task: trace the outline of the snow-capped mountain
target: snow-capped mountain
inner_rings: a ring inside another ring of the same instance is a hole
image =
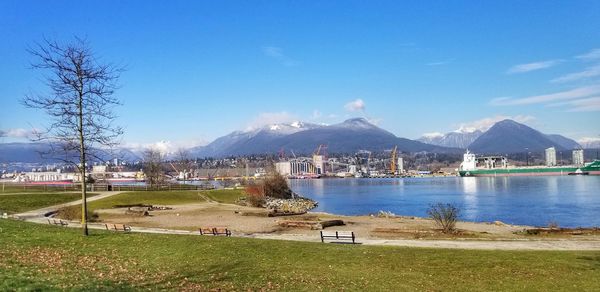
[[[513,151],[521,150],[526,147],[531,150],[542,150],[545,148],[554,146],[558,149],[570,150],[582,147],[573,140],[557,134],[544,134],[530,127],[512,120],[506,119],[496,123],[488,129],[463,128],[446,134],[434,133],[425,134],[417,140],[425,143],[447,147],[466,148],[484,153],[509,153]]]
[[[444,134],[438,133],[432,133],[423,135],[423,137],[419,138],[418,141],[429,144],[447,147],[460,148],[465,149],[474,141],[484,133],[480,130],[466,131],[468,130],[458,130]]]
[[[415,152],[420,151],[456,152],[457,149],[451,149],[427,144],[403,138],[397,137],[393,134],[374,125],[363,118],[353,118],[340,123],[328,126],[299,122],[269,125],[263,127],[242,132],[238,131],[217,139],[208,145],[191,149],[192,155],[196,157],[220,157],[234,155],[265,154],[274,154],[282,149],[295,151],[297,153],[311,153],[319,144],[325,144],[329,146],[330,151],[351,153],[363,149],[375,151],[390,149],[397,145],[401,151]]]
[[[578,142],[584,150],[585,149],[600,149],[600,138],[583,138],[579,140],[578,141]]]

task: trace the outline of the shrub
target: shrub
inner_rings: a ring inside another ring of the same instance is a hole
[[[287,199],[292,198],[292,192],[289,187],[287,181],[281,174],[277,173],[273,173],[272,175],[267,178],[263,181],[263,187],[264,195],[270,197],[283,199]]]
[[[245,186],[244,190],[247,195],[260,196],[264,196],[264,192],[263,185],[261,184],[252,184]]]
[[[72,206],[64,207],[58,210],[56,214],[57,217],[63,219],[71,221],[73,220],[73,221],[77,220],[77,221],[81,220],[81,213],[82,215],[81,209],[81,205],[74,205]],[[99,217],[97,213],[92,213],[92,212],[88,210],[88,222],[92,222],[97,221],[98,217]]]
[[[264,207],[266,203],[266,197],[261,195],[247,195],[246,200],[246,201],[249,206],[256,207]]]
[[[455,227],[459,217],[460,213],[460,209],[454,205],[449,203],[445,204],[441,203],[437,203],[430,206],[427,212],[430,218],[434,220],[437,225],[441,228],[443,233],[453,233],[456,231]]]

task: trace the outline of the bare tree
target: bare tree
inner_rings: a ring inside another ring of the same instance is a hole
[[[82,225],[84,235],[88,235],[87,220],[87,194],[86,167],[93,158],[100,156],[94,151],[112,147],[116,145],[115,139],[123,133],[122,128],[112,125],[116,117],[112,109],[121,103],[114,96],[115,91],[118,87],[117,82],[123,68],[108,64],[99,62],[87,41],[76,37],[74,41],[65,44],[47,40],[32,47],[28,51],[33,57],[32,68],[43,70],[45,82],[49,89],[47,93],[26,96],[22,102],[26,107],[44,110],[50,118],[50,123],[45,130],[37,132],[34,140],[39,141],[46,140],[51,146],[50,151],[46,154],[67,163],[75,165],[79,173],[81,181],[82,203]]]
[[[163,183],[165,179],[165,174],[163,164],[164,160],[164,156],[159,150],[150,148],[145,151],[143,156],[143,171],[146,177],[146,182],[153,188]]]
[[[184,184],[186,183],[186,177],[192,173],[192,169],[194,165],[193,161],[190,158],[190,153],[187,149],[183,148],[179,148],[177,152],[178,160],[179,170],[181,173],[182,171]]]

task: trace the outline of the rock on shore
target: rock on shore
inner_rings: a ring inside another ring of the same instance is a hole
[[[273,210],[277,212],[290,213],[304,213],[308,211],[317,207],[318,203],[315,201],[307,198],[299,197],[292,199],[282,199],[266,197],[265,208]]]

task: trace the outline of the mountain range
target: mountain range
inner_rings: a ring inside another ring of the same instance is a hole
[[[14,143],[0,143],[0,163],[42,163],[46,164],[62,162],[62,160],[55,158],[58,156],[46,155],[42,155],[42,153],[51,153],[51,145],[48,143],[42,143],[38,142],[32,143],[12,142]],[[133,162],[141,160],[141,154],[126,148],[118,148],[111,151],[102,151],[94,150],[94,154],[101,160],[105,161],[117,158],[121,160]]]
[[[513,153],[527,151],[541,151],[550,147],[554,147],[558,150],[569,150],[582,148],[582,146],[572,139],[556,134],[544,134],[528,126],[508,119],[496,123],[486,131],[477,130],[473,131],[456,131],[445,134],[436,134],[426,135],[418,139],[418,141],[435,145],[448,147],[467,148],[477,153]]]
[[[445,134],[428,135],[416,140],[398,137],[363,118],[354,118],[334,125],[323,125],[299,122],[275,124],[245,131],[236,131],[215,140],[211,144],[189,148],[190,157],[221,157],[260,154],[275,154],[283,150],[288,153],[303,154],[310,154],[320,145],[327,145],[330,153],[355,153],[361,150],[365,150],[377,152],[391,149],[397,146],[399,151],[409,152],[461,153],[467,148],[478,154],[504,154],[528,151],[542,151],[551,146],[560,151],[582,148],[579,144],[573,140],[557,134],[544,134],[526,125],[510,120],[499,121],[487,130],[456,131]],[[48,146],[40,143],[1,143],[0,148],[0,163],[14,162],[33,163],[49,163],[54,161],[40,158],[38,152],[47,150]],[[111,155],[106,155],[107,160],[116,157],[130,161],[139,161],[142,156],[140,149],[121,148]]]
[[[195,147],[189,150],[194,157],[221,157],[233,155],[266,154],[272,154],[281,151],[293,151],[299,154],[310,154],[320,145],[327,145],[330,152],[343,153],[354,153],[360,150],[379,151],[388,150],[396,146],[400,151],[411,152],[418,152],[423,151],[445,153],[459,153],[461,149],[433,145],[398,137],[393,134],[374,125],[363,118],[354,118],[335,125],[320,125],[298,122],[287,124],[280,124],[270,125],[254,130],[242,132],[237,131],[220,138],[205,146]]]

